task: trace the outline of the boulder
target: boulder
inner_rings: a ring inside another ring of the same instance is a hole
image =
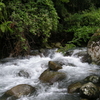
[[[50,70],[57,71],[60,69],[62,69],[62,65],[61,67],[60,64],[56,63],[58,62],[49,61],[48,65]]]
[[[52,71],[48,69],[46,70],[41,74],[39,78],[42,82],[47,83],[53,84],[54,82],[59,81],[60,81],[66,78],[66,74],[62,72]]]
[[[100,83],[100,77],[96,75],[91,75],[89,76],[88,76],[82,81],[87,82],[91,82],[95,84]]]
[[[79,51],[79,52],[74,54],[74,55],[79,57],[83,56],[87,54],[87,51]]]
[[[73,54],[74,50],[73,49],[66,51],[66,52],[64,56],[71,56]]]
[[[82,56],[81,60],[83,63],[88,62],[86,63],[91,63],[92,62],[91,58],[88,54],[84,54],[86,55]]]
[[[80,88],[81,88],[82,84],[81,82],[76,82],[78,83],[74,83],[68,86],[68,93],[72,93],[79,92]]]
[[[91,100],[97,99],[99,96],[99,90],[96,85],[95,85],[91,82],[89,82],[85,84],[80,88],[80,95],[83,99],[84,98]]]
[[[92,62],[94,62],[96,64],[100,65],[100,31],[99,31],[93,35],[89,41],[87,47],[88,54],[90,55]]]
[[[4,97],[9,98],[7,97],[20,98],[22,96],[31,94],[35,92],[37,90],[35,88],[29,85],[25,84],[21,84],[19,85],[18,85],[5,92],[5,94],[1,97],[4,98],[2,97],[6,98]],[[15,100],[16,100],[16,99],[15,98]]]

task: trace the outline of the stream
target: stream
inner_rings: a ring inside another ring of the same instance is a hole
[[[78,56],[77,53],[81,51],[86,51],[86,48],[78,48],[71,51],[73,53],[69,56],[65,56],[61,53],[55,52],[58,50],[56,49],[48,50],[46,54],[46,57],[43,53],[41,57],[40,55],[35,56],[31,56],[19,58],[15,58],[11,57],[12,58],[7,58],[0,60],[0,96],[1,96],[8,90],[17,85],[22,84],[28,84],[36,88],[37,92],[37,93],[30,96],[24,96],[16,100],[80,100],[80,98],[78,94],[69,94],[67,91],[67,86],[74,82],[80,81],[85,78],[85,77],[93,74],[100,75],[100,66],[95,65],[87,63],[82,63],[81,61],[81,57],[83,56]],[[52,85],[50,85],[46,83],[41,83],[39,79],[40,75],[48,68],[48,62],[51,61],[57,61],[61,63],[62,63],[62,69],[59,70],[59,72],[64,72],[66,75],[67,76],[65,80],[58,82],[56,82]],[[29,77],[21,77],[17,74],[22,70],[25,71],[29,73]]]

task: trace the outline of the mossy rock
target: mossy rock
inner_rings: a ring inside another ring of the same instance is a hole
[[[85,84],[80,88],[80,95],[83,99],[84,98],[91,100],[96,100],[99,96],[99,90],[97,86],[91,82],[89,82]]]
[[[91,82],[95,84],[96,84],[100,83],[100,77],[96,75],[92,75],[88,76],[82,81],[87,82]]]
[[[25,84],[22,84],[18,85],[5,92],[5,94],[1,97],[2,99],[0,100],[3,100],[4,97],[4,100],[8,99],[6,98],[11,98],[11,100],[15,100],[21,97],[22,96],[31,94],[37,91],[36,90],[34,87],[33,87],[29,85]]]
[[[44,83],[48,83],[53,84],[55,82],[60,81],[66,78],[66,74],[62,72],[52,71],[48,69],[46,70],[40,75],[39,79]]]
[[[94,41],[95,42],[99,41],[100,39],[100,32],[96,33],[91,37],[91,38],[89,42],[90,42],[90,43]]]
[[[72,93],[79,92],[80,88],[81,88],[82,84],[81,82],[78,82],[74,83],[68,86],[68,93]]]
[[[50,61],[49,61],[48,65],[50,70],[57,71],[60,69],[62,69],[62,66],[56,62]]]
[[[91,37],[91,38],[88,43],[87,48],[88,53],[91,58],[92,62],[98,65],[100,65],[100,32],[96,33]]]

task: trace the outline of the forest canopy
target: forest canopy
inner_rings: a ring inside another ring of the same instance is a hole
[[[98,0],[82,0],[84,1],[76,0],[27,0],[1,0],[0,3],[0,48],[1,46],[0,54],[0,58],[3,58],[10,55],[12,56],[25,55],[30,54],[30,50],[34,49],[47,48],[47,47],[52,48],[54,47],[54,43],[61,42],[62,46],[66,46],[71,45],[68,47],[77,46],[82,46],[86,45],[91,36],[99,29],[100,25],[100,8],[99,10],[100,5],[100,1]]]

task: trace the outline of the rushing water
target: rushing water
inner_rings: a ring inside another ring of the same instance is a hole
[[[39,56],[31,56],[23,58],[17,59],[19,58],[8,58],[1,60],[0,67],[0,96],[2,96],[4,92],[5,92],[15,86],[21,84],[28,84],[34,87],[36,87],[37,91],[38,92],[34,95],[30,96],[26,96],[22,97],[19,99],[17,100],[79,100],[79,99],[78,95],[74,95],[70,94],[67,93],[67,87],[70,83],[84,79],[87,76],[95,73],[95,74],[99,75],[100,73],[99,66],[94,65],[86,63],[82,63],[80,59],[82,58],[80,57],[79,56],[78,58],[77,53],[81,51],[86,51],[86,48],[82,48],[80,49],[75,49],[72,54],[71,56],[64,56],[62,55],[64,54],[55,52],[56,50],[56,49],[47,51],[50,53],[46,56],[45,57],[42,53],[42,57],[38,55]],[[42,72],[48,68],[48,62],[50,61],[58,61],[61,63],[63,63],[62,67],[64,68],[62,69],[60,69],[59,72],[63,72],[66,73],[67,78],[64,80],[60,82],[56,82],[52,85],[45,84],[40,82],[39,80],[39,76],[40,76]],[[27,77],[22,77],[18,76],[19,71],[20,71],[23,70],[29,73],[30,77],[26,78]]]

